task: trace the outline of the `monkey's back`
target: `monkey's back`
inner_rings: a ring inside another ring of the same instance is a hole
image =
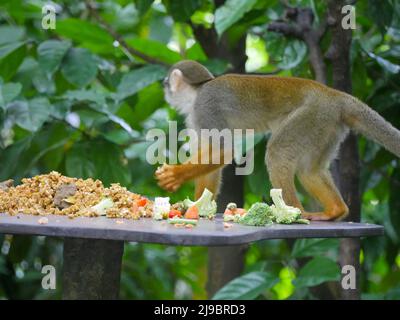
[[[326,100],[328,96],[340,94],[339,92],[312,80],[292,77],[283,77],[252,75],[228,74],[216,78],[203,85],[199,91],[198,102],[195,108],[197,114],[196,119],[202,122],[203,127],[209,123],[217,127],[242,128],[249,128],[261,131],[268,129],[268,122],[279,121],[297,108],[310,103],[310,100],[315,100],[317,106],[322,99]],[[222,126],[217,126],[220,122]],[[202,120],[198,118],[207,119]]]

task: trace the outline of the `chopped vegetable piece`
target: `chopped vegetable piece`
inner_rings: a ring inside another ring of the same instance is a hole
[[[252,226],[264,226],[272,223],[272,212],[270,206],[267,205],[269,204],[263,203],[256,203],[251,206],[251,207],[247,213],[239,218],[238,222],[241,224]]]
[[[187,208],[185,208],[185,206],[183,202],[184,201],[179,201],[181,202],[178,202],[172,205],[171,208],[179,211],[182,213],[185,213]]]
[[[173,224],[179,224],[183,225],[188,224],[197,225],[198,221],[198,220],[191,219],[179,218],[174,218],[172,219],[168,219],[168,223]]]
[[[232,224],[224,222],[224,228],[231,228],[232,226]]]
[[[156,197],[154,202],[153,211],[153,219],[157,220],[161,220],[166,216],[167,218],[170,211],[171,206],[169,200],[171,199],[168,197]]]
[[[238,208],[235,210],[235,214],[242,216],[246,214],[248,212],[244,209],[242,208]]]
[[[187,219],[194,219],[198,220],[199,218],[199,210],[196,205],[189,207],[186,212],[184,217]]]
[[[282,194],[282,189],[271,189],[270,194],[274,203],[271,207],[273,216],[275,222],[283,224],[287,224],[296,223],[297,220],[301,219],[301,209],[286,205],[283,199]]]
[[[231,210],[227,208],[224,213],[224,215],[234,215],[234,212]]]
[[[171,218],[178,217],[182,217],[182,215],[181,211],[173,209],[171,209],[169,213],[169,216],[167,217]]]
[[[217,211],[217,205],[215,201],[213,199],[213,194],[206,188],[205,188],[202,195],[201,196],[198,200],[194,202],[188,199],[184,200],[184,204],[186,208],[191,208],[189,207],[195,206],[198,208],[199,212],[199,216],[202,217],[213,218],[215,215]]]
[[[98,216],[103,216],[107,215],[106,210],[114,206],[114,203],[112,199],[110,198],[103,198],[99,203],[94,206],[91,207],[91,211],[95,213]]]
[[[310,221],[306,219],[298,219],[294,222],[296,223],[301,224],[310,224]]]
[[[40,224],[48,224],[48,218],[44,217],[43,217],[39,219],[38,222]]]
[[[145,198],[140,198],[137,202],[138,207],[144,207],[148,202],[149,201]]]
[[[236,203],[235,203],[231,202],[233,203],[228,203],[227,207],[226,208],[233,211],[236,209],[237,209],[237,207]]]

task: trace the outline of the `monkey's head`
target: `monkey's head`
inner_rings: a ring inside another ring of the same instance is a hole
[[[188,60],[184,60],[173,65],[170,69],[167,76],[163,82],[165,98],[167,102],[182,112],[186,113],[193,104],[197,94],[197,89],[206,82],[215,78],[206,68],[196,61]]]

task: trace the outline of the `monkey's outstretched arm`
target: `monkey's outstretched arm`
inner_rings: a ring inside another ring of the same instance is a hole
[[[221,168],[232,160],[232,151],[222,149],[217,152],[212,153],[210,148],[205,149],[202,149],[195,155],[185,163],[177,165],[171,165],[165,164],[155,172],[155,176],[158,181],[159,186],[168,191],[173,192],[177,190],[181,185],[187,181],[201,177]],[[203,163],[202,159],[209,159],[210,164],[201,164]],[[200,179],[198,184],[202,184],[204,179]],[[208,158],[211,152],[212,158]]]

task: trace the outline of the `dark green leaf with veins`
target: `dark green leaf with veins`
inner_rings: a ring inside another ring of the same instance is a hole
[[[121,100],[136,93],[151,84],[164,78],[167,72],[165,68],[161,66],[157,65],[147,65],[141,68],[133,70],[123,76],[119,85],[118,84],[117,92],[118,98]]]
[[[38,59],[40,67],[47,72],[51,74],[55,72],[58,68],[63,58],[72,44],[68,41],[48,40],[49,41],[42,42],[39,46],[37,50],[38,54]]]
[[[213,300],[247,300],[254,299],[267,290],[271,288],[278,282],[278,278],[268,273],[264,272],[253,272],[244,275],[235,279],[231,281],[222,288],[214,295]]]
[[[63,64],[62,68],[62,72],[67,81],[79,87],[83,87],[93,81],[97,74],[97,63],[95,58],[90,51],[82,48],[74,48],[70,49]]]
[[[312,287],[328,281],[338,281],[340,278],[340,269],[338,264],[334,261],[328,258],[324,257],[315,257],[304,266],[299,272],[296,279],[292,282],[297,288],[304,287]]]

